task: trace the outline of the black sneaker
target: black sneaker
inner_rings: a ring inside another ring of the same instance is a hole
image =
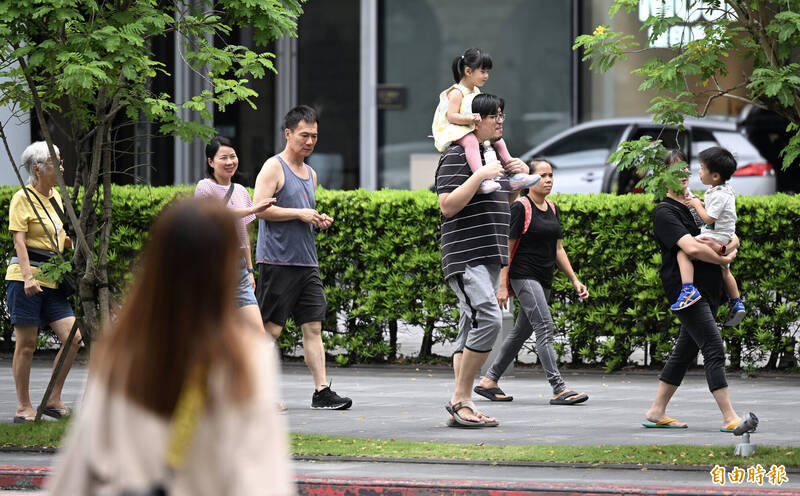
[[[352,399],[345,397],[341,397],[332,390],[331,391],[330,386],[327,386],[319,391],[313,392],[311,407],[313,409],[329,409],[333,410],[348,409],[352,404]]]

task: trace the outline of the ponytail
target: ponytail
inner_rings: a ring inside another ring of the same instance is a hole
[[[452,63],[452,67],[453,77],[456,84],[460,82],[464,75],[464,59],[463,55],[455,57]]]
[[[472,70],[483,69],[490,70],[492,67],[492,61],[490,55],[486,52],[477,48],[468,48],[464,53],[453,60],[452,66],[452,70],[455,83],[459,83],[465,75],[465,68],[469,66]]]

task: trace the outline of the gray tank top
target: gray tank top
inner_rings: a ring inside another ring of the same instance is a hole
[[[315,244],[313,226],[299,220],[294,220],[278,222],[259,219],[259,225],[256,249],[256,263],[278,265],[318,266],[318,262]],[[308,179],[303,179],[297,176],[280,156],[276,155],[283,169],[284,181],[283,187],[274,195],[277,200],[275,205],[280,207],[301,209],[308,208],[315,209],[315,193],[313,179],[313,171],[310,166],[304,164],[308,172]]]

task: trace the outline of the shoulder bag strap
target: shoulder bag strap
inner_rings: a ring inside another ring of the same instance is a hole
[[[53,237],[49,232],[38,213],[34,206],[33,209],[42,226],[43,229],[54,249],[53,251],[60,254],[59,246]],[[26,190],[35,197],[41,206],[50,221],[53,225],[56,237],[58,230],[53,220],[45,206],[37,194],[26,187]]]
[[[61,220],[63,225],[66,226],[67,224],[67,219],[65,213],[57,201],[54,196],[48,199],[50,203],[57,215]]]
[[[173,473],[183,467],[186,461],[189,449],[199,422],[207,402],[207,370],[203,367],[195,367],[186,378],[176,403],[170,423],[170,437],[164,459],[167,469]]]
[[[231,183],[231,184],[226,193],[223,199],[223,202],[226,206],[232,196],[235,187],[235,183]]]

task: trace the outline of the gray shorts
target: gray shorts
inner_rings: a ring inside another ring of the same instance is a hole
[[[235,304],[237,308],[239,308],[250,305],[256,305],[258,304],[254,294],[254,291],[250,283],[249,273],[247,270],[247,264],[246,260],[243,256],[239,273],[239,281],[235,289]]]
[[[464,273],[447,279],[448,284],[458,297],[460,311],[458,335],[456,339],[454,353],[463,352],[464,348],[474,352],[485,353],[491,350],[502,327],[502,312],[497,301],[496,295],[498,287],[501,266],[498,264],[467,266]]]

